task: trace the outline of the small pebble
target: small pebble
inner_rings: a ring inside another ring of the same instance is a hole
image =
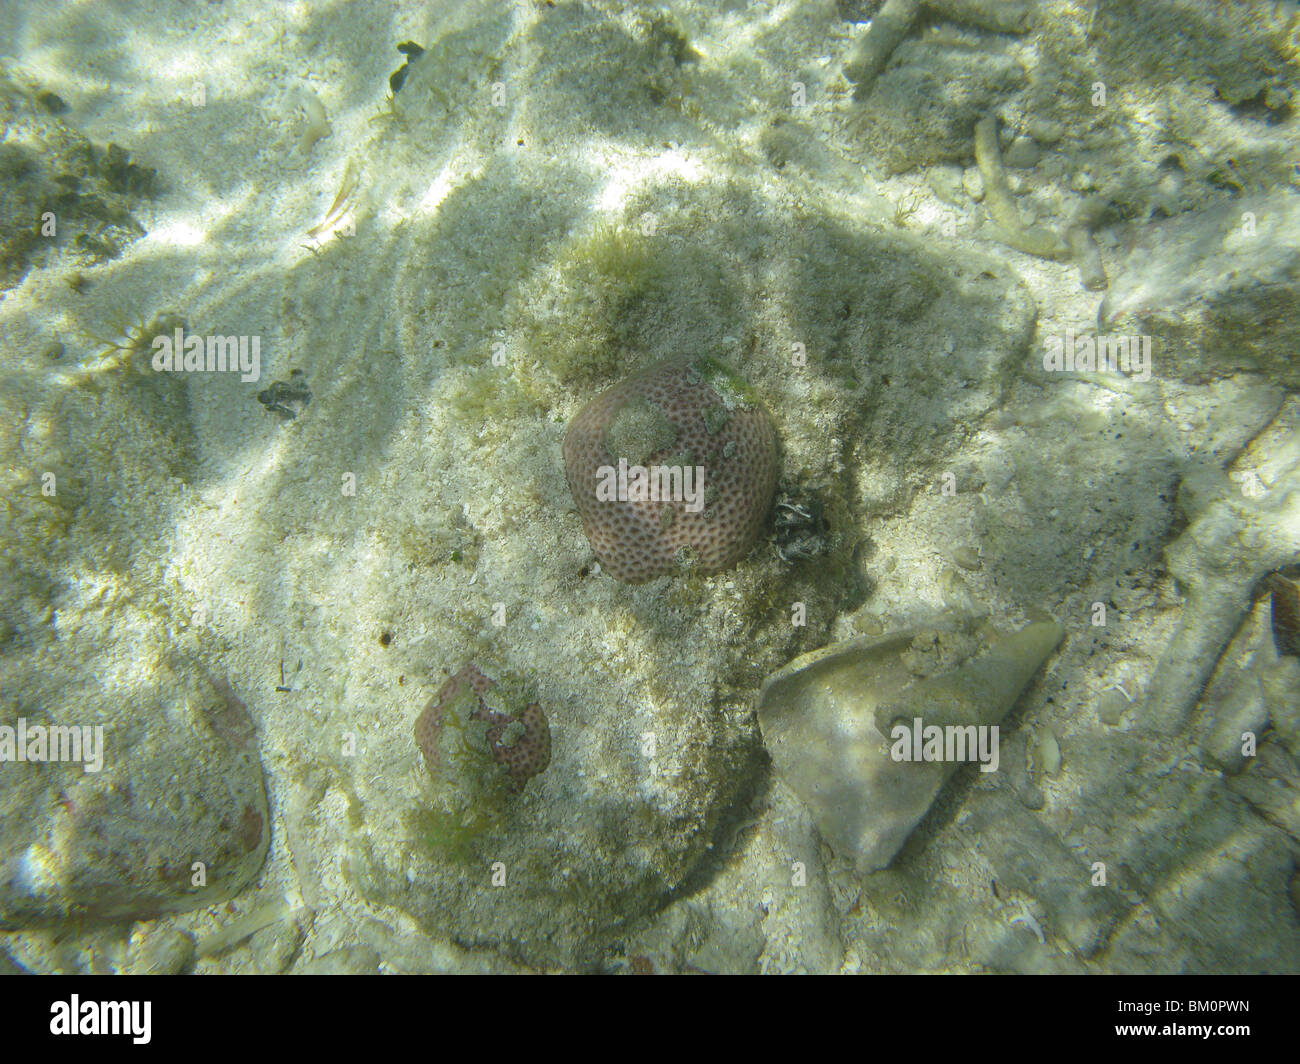
[[[885,629],[883,623],[879,618],[872,616],[867,616],[859,619],[855,622],[857,629],[861,634],[871,636],[877,636],[883,634]]]
[[[56,94],[45,89],[36,95],[37,102],[48,112],[55,115],[63,114],[68,110],[68,106],[64,100]]]
[[[1067,231],[1066,236],[1079,271],[1081,283],[1090,290],[1104,290],[1107,286],[1107,279],[1099,248],[1088,231],[1081,226],[1073,226]]]
[[[41,353],[44,358],[52,361],[61,359],[66,351],[63,343],[59,341],[52,341],[44,346]]]
[[[193,961],[195,953],[195,940],[189,933],[170,928],[161,928],[156,924],[137,924],[129,939],[126,970],[127,974],[146,975],[171,975],[180,973]]]
[[[1129,702],[1119,690],[1113,688],[1104,692],[1098,697],[1097,708],[1098,718],[1102,723],[1112,726],[1119,725],[1128,706]]]
[[[1041,152],[1038,146],[1032,138],[1022,136],[1016,138],[1003,153],[1003,162],[1005,166],[1018,169],[1031,169],[1037,164],[1041,156]]]
[[[1249,734],[1257,738],[1269,727],[1269,707],[1258,672],[1244,671],[1238,675],[1231,688],[1221,700],[1211,727],[1201,744],[1201,751],[1208,760],[1229,774],[1236,774],[1243,770],[1250,759],[1247,752],[1245,736]]]
[[[294,917],[259,930],[249,939],[255,970],[262,974],[280,974],[287,970],[297,955],[304,937],[304,930],[300,921]]]
[[[1029,133],[1038,144],[1050,145],[1058,142],[1062,139],[1065,129],[1063,124],[1054,120],[1044,118],[1030,117],[1027,123]]]
[[[1060,772],[1062,761],[1062,756],[1058,740],[1050,729],[1044,729],[1040,734],[1038,739],[1037,762],[1041,771],[1049,777],[1056,777]]]

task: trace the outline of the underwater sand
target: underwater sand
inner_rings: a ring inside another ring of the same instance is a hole
[[[272,22],[261,4],[18,4],[4,8],[5,140],[48,160],[66,129],[157,173],[153,195],[122,194],[144,233],[98,263],[65,233],[1,296],[0,462],[8,505],[0,532],[0,725],[20,718],[105,727],[106,771],[0,762],[0,859],[7,863],[0,962],[34,971],[294,971],[1138,972],[1300,971],[1300,692],[1295,657],[1281,657],[1258,581],[1300,557],[1295,321],[1297,17],[1288,5],[1040,0],[1025,32],[999,32],[978,2],[930,4],[863,101],[842,72],[868,31],[856,3],[668,3],[659,21],[616,3],[283,4]],[[972,617],[1004,632],[1053,616],[1067,635],[1004,719],[999,772],[958,771],[888,868],[864,874],[832,848],[765,752],[754,708],[764,677],[827,643]],[[824,505],[829,531],[815,558],[785,560],[766,539],[734,570],[623,586],[594,566],[559,458],[564,427],[585,402],[633,370],[690,350],[726,358],[763,397],[783,441],[783,488]],[[438,800],[411,729],[447,676],[469,663],[532,689],[552,729],[549,768],[458,834],[428,815]],[[227,894],[197,897],[172,881],[162,914],[140,888],[149,858],[121,873],[89,858],[68,825],[78,814],[125,833],[114,794],[198,795],[184,810],[209,848],[238,833],[220,807],[197,813],[214,774],[262,772],[267,810]],[[164,314],[196,333],[259,337],[260,373],[158,374],[103,341]],[[975,120],[994,114],[1008,193],[1025,225],[1094,245],[1110,288],[1088,286],[1091,250],[1049,259],[1014,248],[974,156]],[[1110,331],[1154,334],[1151,372],[1044,369],[1050,339],[1096,333],[1104,300]],[[256,727],[256,753],[201,768],[223,679]],[[63,936],[78,868],[94,883],[124,877],[127,915]],[[312,397],[279,414],[258,393],[302,379]],[[405,40],[424,46],[395,96],[388,88]],[[1261,736],[1256,755],[1233,755],[1242,729]],[[68,104],[57,116],[35,99],[43,90]]]

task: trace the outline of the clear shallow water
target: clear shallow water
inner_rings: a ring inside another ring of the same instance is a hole
[[[0,734],[5,954],[28,970],[397,971],[533,968],[626,971],[1288,971],[1300,964],[1294,865],[1297,712],[1290,570],[1296,561],[1294,11],[1196,4],[934,3],[885,27],[875,4],[682,5],[656,16],[609,5],[290,11],[280,27],[162,3],[148,20],[98,5],[7,7],[2,170],[5,526],[0,632],[11,758]],[[625,585],[605,571],[565,470],[561,440],[583,406],[630,373],[680,355],[715,357],[741,375],[776,427],[782,467],[757,544],[732,568]],[[1018,692],[976,699],[1000,729],[997,771],[961,768],[944,779],[881,868],[817,812],[809,787],[845,793],[853,819],[879,831],[900,815],[863,783],[885,742],[855,755],[844,735],[880,695],[940,715],[934,683],[994,654],[1000,636],[1052,619],[1064,635]],[[871,672],[786,769],[758,710],[765,678],[819,648],[901,634],[891,683]],[[496,686],[448,711],[438,772],[417,741],[416,723],[471,663]],[[546,715],[550,760],[521,783],[506,768],[532,703]],[[58,759],[27,728],[78,728],[60,734]],[[83,930],[52,945],[76,912]]]

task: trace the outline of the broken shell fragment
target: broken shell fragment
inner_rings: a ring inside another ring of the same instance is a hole
[[[979,759],[985,772],[997,769],[997,726],[1065,635],[1061,624],[1052,621],[1031,624],[990,644],[966,630],[911,629],[879,637],[860,638],[802,656],[768,678],[759,695],[757,712],[764,740],[779,775],[807,805],[824,839],[863,874],[888,866],[953,772],[962,762]]]

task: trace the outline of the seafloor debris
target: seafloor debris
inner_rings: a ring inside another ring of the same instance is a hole
[[[1132,246],[1116,260],[1107,292],[1098,309],[1097,331],[1119,336],[1146,335],[1156,338],[1155,369],[1160,376],[1198,382],[1228,377],[1240,372],[1255,373],[1291,390],[1300,389],[1300,359],[1295,358],[1300,317],[1300,248],[1293,236],[1300,228],[1300,197],[1283,188],[1262,192],[1251,192],[1133,228]]]
[[[312,395],[302,370],[293,369],[287,381],[277,381],[258,393],[257,398],[269,412],[275,413],[288,420],[296,418],[311,401]]]
[[[1000,723],[1065,634],[1057,622],[1038,622],[989,644],[966,629],[907,630],[880,637],[865,637],[802,656],[768,678],[760,692],[757,713],[764,740],[778,773],[808,807],[823,838],[862,873],[883,869],[891,862],[960,762],[978,758],[973,745],[958,756],[931,757],[920,750],[897,760],[898,728],[924,738],[926,752],[935,733],[951,746],[955,732],[974,744],[974,736]],[[995,744],[977,755],[998,757]]]
[[[861,100],[869,94],[876,77],[884,68],[894,50],[910,30],[919,10],[919,0],[887,0],[871,21],[871,26],[845,68],[845,76],[857,85],[855,98]]]
[[[830,530],[821,501],[811,493],[783,493],[776,505],[775,525],[773,543],[777,555],[784,561],[805,560],[824,554],[831,548]]]
[[[395,95],[403,86],[407,77],[410,65],[424,53],[424,49],[419,45],[411,41],[400,42],[395,48],[406,57],[402,65],[389,76],[389,85],[391,92]]]
[[[0,290],[18,284],[33,264],[47,260],[52,248],[72,249],[88,263],[101,263],[117,257],[146,231],[135,215],[142,201],[155,195],[159,186],[157,171],[131,161],[129,153],[114,141],[99,147],[67,125],[61,116],[68,108],[56,94],[21,85],[0,68],[0,127],[7,135],[0,152]]]
[[[1140,712],[1144,726],[1169,735],[1183,730],[1193,714],[1218,661],[1247,614],[1253,591],[1271,573],[1288,571],[1300,549],[1300,460],[1275,471],[1271,487],[1257,498],[1245,494],[1216,469],[1183,478],[1179,501],[1192,520],[1186,530],[1165,550],[1170,572],[1178,581],[1185,599],[1182,618],[1159,660]],[[1282,639],[1277,649],[1285,655],[1287,612],[1292,601],[1285,592],[1273,600],[1281,603]]]
[[[140,374],[147,373],[155,339],[160,336],[170,336],[178,329],[183,331],[189,327],[184,317],[169,311],[160,311],[147,321],[142,314],[130,320],[120,308],[114,312],[112,328],[107,336],[85,329],[84,334],[88,340],[99,344],[100,348],[89,367],[96,372],[121,368],[130,373]]]
[[[984,181],[985,203],[996,226],[999,239],[1009,246],[1027,253],[1050,259],[1065,259],[1070,257],[1071,249],[1065,240],[1053,230],[1039,226],[1025,226],[1006,177],[998,144],[996,119],[986,115],[975,126],[974,152],[976,161]]]

